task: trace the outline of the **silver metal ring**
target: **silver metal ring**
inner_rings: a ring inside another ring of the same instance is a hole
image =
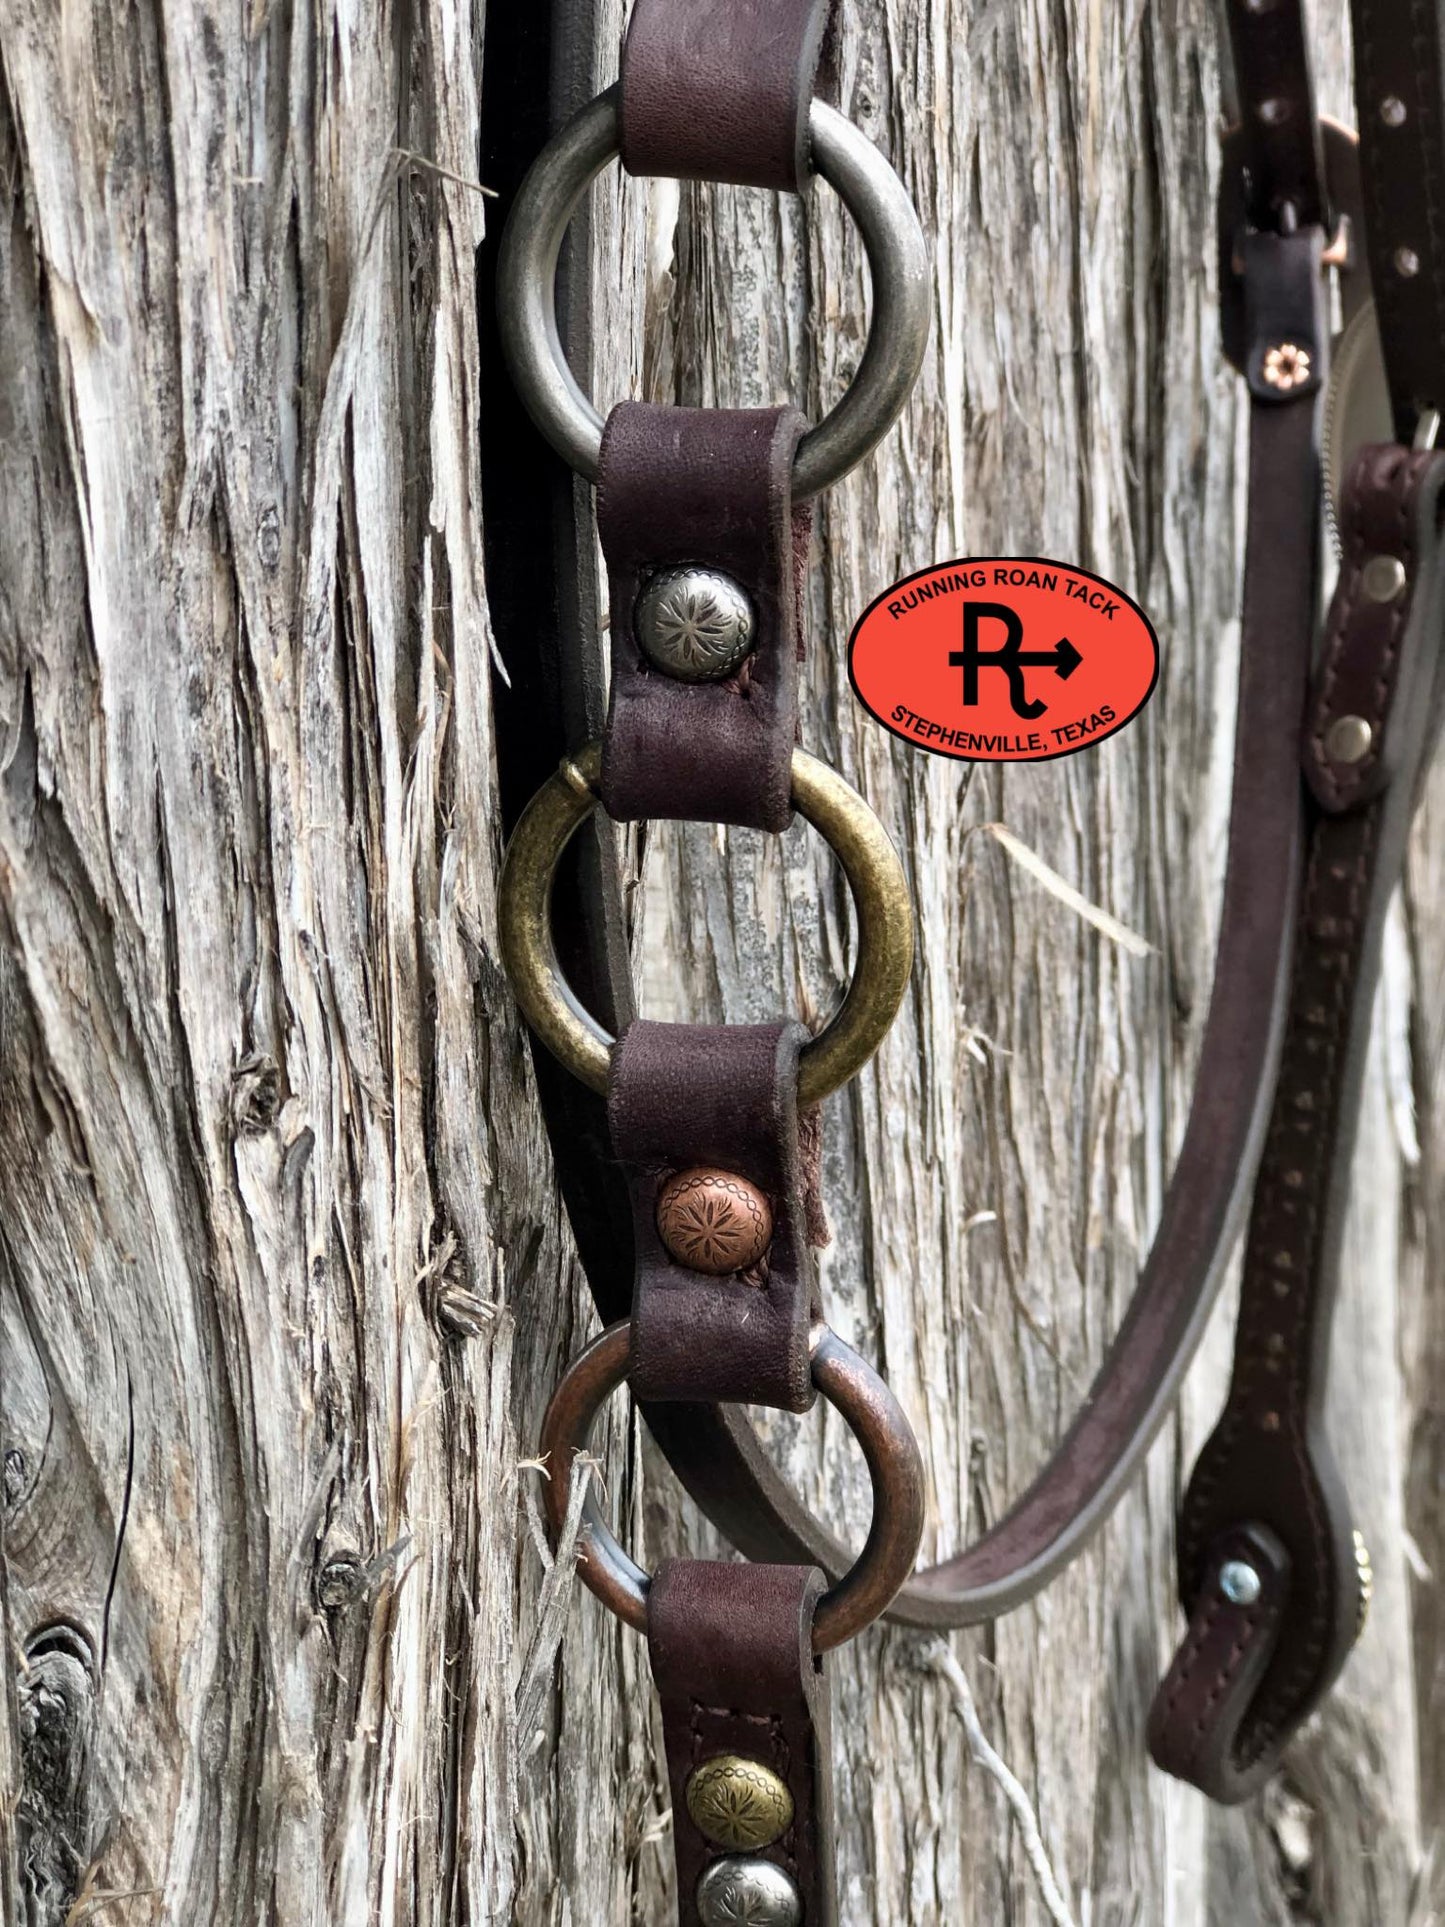
[[[872,1487],[873,1514],[864,1548],[852,1566],[819,1598],[813,1622],[813,1647],[820,1653],[848,1640],[884,1613],[914,1569],[924,1522],[924,1482],[920,1447],[895,1396],[873,1367],[826,1326],[817,1326],[809,1338],[813,1385],[843,1416],[863,1449]],[[543,1423],[540,1447],[549,1472],[544,1501],[554,1537],[560,1533],[567,1513],[574,1456],[585,1447],[596,1413],[628,1374],[631,1358],[631,1326],[626,1318],[606,1328],[572,1362],[554,1394]],[[598,1598],[631,1627],[646,1632],[649,1576],[620,1545],[589,1492],[583,1507],[583,1530],[578,1546],[578,1574]]]
[[[847,119],[821,101],[812,101],[809,116],[812,168],[836,189],[860,230],[871,267],[873,311],[866,348],[850,387],[836,406],[800,438],[792,481],[795,499],[803,500],[838,480],[876,445],[899,415],[921,367],[930,328],[931,298],[928,251],[918,219],[902,183],[878,149]],[[614,85],[582,109],[545,148],[522,182],[505,232],[497,271],[500,334],[513,380],[539,429],[572,467],[594,483],[598,477],[603,421],[566,363],[556,324],[555,277],[562,239],[577,205],[597,174],[619,152],[619,90]]]

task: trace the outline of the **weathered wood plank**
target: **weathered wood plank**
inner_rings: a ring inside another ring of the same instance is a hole
[[[615,1923],[660,1917],[670,1876],[665,1795],[640,1643],[579,1595],[540,1732],[515,1733],[512,1690],[535,1628],[541,1567],[518,1510],[543,1401],[588,1322],[497,957],[490,647],[478,523],[474,173],[485,20],[474,6],[64,8],[0,0],[0,929],[0,1426],[7,1715],[0,1723],[3,1915],[50,1927],[83,1895],[124,1920]],[[931,1550],[954,1547],[1018,1489],[1066,1418],[1126,1300],[1182,1126],[1207,992],[1234,644],[1237,418],[1207,289],[1218,50],[1207,0],[1019,9],[883,0],[842,11],[842,102],[900,166],[936,241],[936,334],[924,380],[899,432],[824,505],[812,575],[805,739],[867,791],[903,849],[920,907],[920,964],[905,1015],[874,1069],[831,1108],[824,1183],[836,1233],[824,1278],[835,1323],[886,1367],[921,1429],[932,1493]],[[1440,863],[1438,796],[1423,827],[1380,1017],[1338,1354],[1340,1452],[1380,1569],[1375,1616],[1343,1686],[1259,1815],[1216,1818],[1143,1765],[1143,1710],[1172,1635],[1168,1535],[1182,1449],[1212,1418],[1228,1338],[1222,1321],[1147,1477],[1090,1555],[1037,1606],[957,1642],[989,1733],[1024,1781],[1080,1920],[1401,1920],[1440,1821],[1440,1616],[1403,1549],[1442,1569],[1438,1373],[1444,1327],[1427,1287],[1441,1217],[1438,1019]],[[974,779],[889,743],[851,702],[841,655],[850,620],[890,575],[952,552],[1050,550],[1113,574],[1154,612],[1167,646],[1161,691],[1140,726],[1090,758]],[[824,405],[858,358],[867,299],[859,247],[835,203],[617,182],[596,191],[597,394]],[[1044,1917],[1000,1794],[976,1769],[921,1641],[883,1630],[838,1660],[838,1765],[846,1920],[979,1923]],[[651,845],[640,970],[652,1015],[824,1011],[847,972],[847,906],[814,843],[667,830]],[[647,1553],[709,1545],[619,1404],[599,1445],[627,1540]],[[1138,963],[1079,926],[975,830],[1000,819],[1158,948]],[[843,1526],[861,1532],[865,1481],[835,1422],[774,1427],[789,1474]],[[1325,101],[1344,108],[1341,7],[1329,0]],[[622,0],[603,0],[601,43],[615,63]]]

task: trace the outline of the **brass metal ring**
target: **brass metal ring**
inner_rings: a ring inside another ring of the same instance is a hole
[[[794,750],[791,777],[792,805],[825,838],[847,874],[857,912],[858,942],[853,977],[843,1003],[823,1031],[802,1048],[799,1071],[799,1099],[807,1108],[852,1078],[874,1054],[895,1017],[907,985],[912,963],[912,914],[901,866],[883,827],[867,804],[837,773],[801,750]],[[602,745],[596,741],[562,766],[536,794],[514,829],[503,866],[499,907],[503,958],[516,998],[531,1027],[565,1067],[596,1091],[606,1093],[612,1037],[579,1003],[560,970],[551,933],[551,895],[556,866],[568,841],[597,805]]]
[[[828,1327],[818,1326],[811,1341],[812,1383],[849,1423],[864,1453],[873,1490],[873,1515],[864,1548],[853,1566],[819,1599],[814,1620],[814,1647],[819,1653],[843,1643],[884,1613],[915,1567],[924,1518],[923,1469],[918,1444],[897,1399],[875,1370]],[[608,1327],[575,1358],[554,1394],[543,1425],[540,1445],[549,1470],[544,1500],[553,1534],[559,1534],[567,1511],[574,1454],[585,1448],[596,1412],[628,1374],[631,1349],[631,1324],[624,1319]],[[649,1576],[620,1546],[589,1493],[578,1550],[578,1575],[614,1613],[638,1631],[646,1631]]]

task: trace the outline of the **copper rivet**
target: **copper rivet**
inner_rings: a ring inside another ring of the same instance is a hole
[[[768,1247],[773,1231],[772,1213],[764,1194],[746,1179],[721,1169],[698,1167],[679,1172],[664,1184],[657,1202],[657,1226],[664,1245],[675,1260],[693,1270],[717,1276],[738,1272],[756,1264]]]
[[[1379,112],[1382,123],[1391,128],[1397,128],[1403,125],[1407,117],[1407,110],[1404,103],[1398,96],[1389,95],[1381,103]]]
[[[1412,278],[1419,272],[1420,262],[1418,254],[1411,248],[1403,246],[1396,250],[1393,259],[1396,271],[1402,278]]]
[[[1333,762],[1349,766],[1357,764],[1368,754],[1374,739],[1370,724],[1363,718],[1352,714],[1337,718],[1330,726],[1325,739],[1325,746],[1329,757]]]
[[[1274,1411],[1269,1411],[1264,1414],[1261,1420],[1261,1426],[1264,1431],[1272,1433],[1277,1432],[1280,1428],[1280,1415]]]
[[[1310,350],[1292,342],[1283,342],[1270,347],[1264,357],[1262,368],[1263,379],[1268,385],[1282,393],[1288,392],[1309,381],[1312,364]]]
[[[784,1780],[761,1762],[727,1753],[704,1762],[688,1779],[685,1796],[688,1813],[701,1833],[713,1843],[734,1850],[756,1850],[772,1844],[791,1824],[795,1804]]]
[[[1400,559],[1391,555],[1379,554],[1373,556],[1364,564],[1361,575],[1361,585],[1367,597],[1377,604],[1388,604],[1396,600],[1406,586],[1406,571]]]

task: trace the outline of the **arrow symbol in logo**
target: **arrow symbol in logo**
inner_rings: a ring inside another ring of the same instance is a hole
[[[1005,605],[983,602],[964,602],[964,647],[949,654],[949,665],[963,669],[963,705],[977,706],[980,668],[988,665],[1001,669],[1008,679],[1011,707],[1019,717],[1033,721],[1049,707],[1042,699],[1027,700],[1023,672],[1026,667],[1051,668],[1059,680],[1067,680],[1082,662],[1082,656],[1067,638],[1061,638],[1051,650],[1023,650],[1023,622],[1015,610]],[[982,649],[979,640],[980,624],[988,618],[1003,623],[1007,632],[1004,642],[996,648]]]

